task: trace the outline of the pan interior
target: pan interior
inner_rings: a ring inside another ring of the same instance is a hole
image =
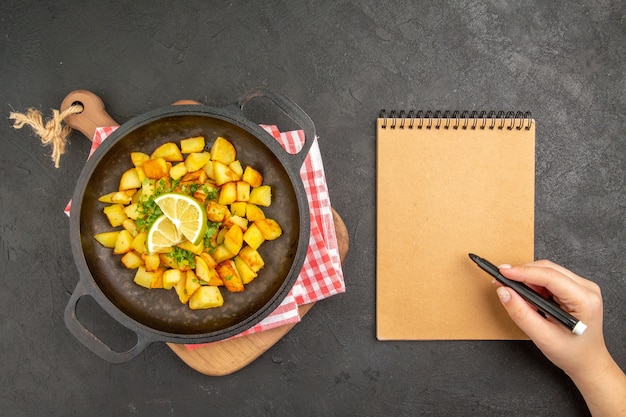
[[[256,136],[245,129],[229,121],[214,117],[192,114],[168,116],[141,124],[113,139],[113,144],[97,162],[85,186],[80,213],[80,236],[83,253],[89,272],[95,284],[109,301],[126,316],[154,330],[172,334],[187,335],[203,335],[227,332],[257,321],[269,313],[268,309],[287,294],[299,271],[291,272],[300,239],[300,219],[297,193],[294,184],[279,157]],[[224,305],[220,308],[194,311],[180,303],[174,290],[146,289],[137,285],[133,281],[135,271],[126,269],[120,262],[120,256],[112,254],[112,250],[100,246],[93,237],[96,233],[112,230],[102,210],[106,204],[98,202],[98,197],[118,189],[120,175],[132,166],[129,152],[138,151],[150,154],[157,146],[170,141],[178,143],[182,139],[193,136],[204,136],[208,150],[216,137],[222,136],[231,141],[237,150],[237,156],[244,166],[251,165],[264,175],[264,183],[272,186],[272,205],[264,210],[267,216],[278,221],[283,230],[283,235],[277,240],[265,243],[258,249],[266,263],[257,278],[247,285],[243,293],[228,293],[223,287]],[[291,285],[285,281],[291,276]],[[309,244],[307,235],[304,244]]]

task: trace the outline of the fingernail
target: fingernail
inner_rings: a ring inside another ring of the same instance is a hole
[[[497,267],[500,269],[510,269],[512,266],[509,264],[502,264]]]
[[[509,302],[511,298],[511,296],[507,288],[503,287],[498,287],[496,291],[499,298],[502,303],[505,304]]]

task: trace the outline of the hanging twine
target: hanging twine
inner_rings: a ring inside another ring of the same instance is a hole
[[[53,110],[53,117],[45,122],[41,112],[32,108],[28,109],[26,114],[11,112],[9,118],[15,120],[13,127],[20,130],[24,125],[29,125],[40,138],[43,146],[52,145],[53,149],[51,158],[57,168],[59,167],[61,155],[65,153],[65,147],[67,142],[67,138],[71,132],[71,126],[63,124],[63,120],[67,117],[73,114],[77,114],[83,111],[83,106],[79,104],[75,104],[63,111]]]

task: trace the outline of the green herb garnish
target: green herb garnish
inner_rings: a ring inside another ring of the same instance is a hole
[[[192,269],[194,269],[196,265],[195,264],[195,255],[191,252],[187,250],[181,248],[176,246],[166,255],[173,259],[180,267],[187,266]]]
[[[137,212],[139,213],[139,217],[135,221],[137,226],[140,231],[147,231],[154,222],[163,214],[159,206],[154,202],[154,196],[150,196],[150,197],[144,200],[140,200],[137,205]]]
[[[214,222],[208,221],[207,224],[207,228],[203,237],[204,243],[204,247],[209,248],[213,247],[212,241],[211,240],[213,236],[217,233],[221,224],[220,222]]]

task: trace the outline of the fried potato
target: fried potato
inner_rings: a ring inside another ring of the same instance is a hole
[[[123,229],[107,231],[93,235],[97,242],[119,256],[124,267],[136,271],[133,280],[137,285],[150,289],[174,289],[180,302],[195,310],[221,307],[224,302],[220,287],[232,293],[242,292],[249,283],[256,279],[265,262],[257,250],[265,242],[282,236],[282,229],[274,219],[267,218],[262,208],[272,204],[272,187],[263,184],[263,175],[251,166],[244,168],[232,143],[223,137],[218,137],[207,153],[203,136],[180,139],[180,146],[171,141],[158,146],[151,154],[130,151],[131,166],[119,177],[118,189],[97,198],[104,204],[103,211],[111,227]],[[180,193],[194,198],[206,211],[206,233],[196,246],[187,240],[176,243],[172,242],[172,247],[161,245],[160,253],[148,254],[147,249],[150,226],[163,213],[154,201],[154,197],[164,193]]]
[[[184,154],[188,154],[196,152],[203,152],[205,145],[205,138],[201,136],[193,137],[180,140],[180,144],[181,152]]]
[[[166,161],[173,162],[180,162],[184,160],[182,154],[180,150],[176,144],[172,142],[167,142],[156,148],[150,156],[152,160],[161,158]]]
[[[229,259],[219,264],[216,268],[218,274],[222,280],[226,289],[230,292],[244,292],[244,286],[240,276],[237,270],[233,261]]]
[[[218,287],[214,286],[203,286],[195,291],[193,295],[189,298],[189,308],[193,310],[222,307],[224,301],[223,297]]]
[[[250,196],[248,201],[253,204],[268,207],[271,205],[271,187],[268,185],[262,185],[254,188],[250,192]]]

